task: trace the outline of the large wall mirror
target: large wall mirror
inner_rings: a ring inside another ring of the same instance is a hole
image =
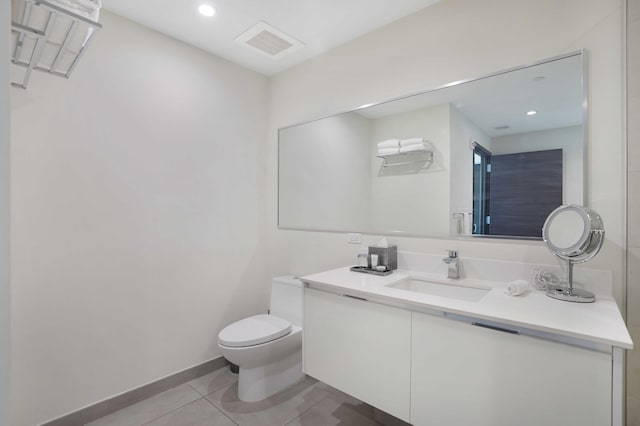
[[[278,224],[279,228],[426,236],[485,236],[541,239],[543,222],[552,210],[563,204],[585,204],[585,145],[586,111],[585,52],[581,51],[542,61],[532,65],[499,72],[492,75],[373,105],[279,130],[279,181]]]

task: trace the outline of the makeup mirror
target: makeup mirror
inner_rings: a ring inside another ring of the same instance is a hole
[[[585,290],[573,288],[573,264],[578,263],[583,263],[593,258],[600,250],[604,241],[604,227],[600,215],[585,207],[571,204],[561,206],[550,213],[543,226],[543,239],[551,253],[567,262],[568,270],[566,283],[558,286],[553,286],[547,290],[547,295],[553,298],[566,301],[586,303],[595,302],[595,295]]]

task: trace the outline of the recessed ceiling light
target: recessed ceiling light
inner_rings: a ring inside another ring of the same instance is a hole
[[[204,16],[210,17],[214,15],[215,13],[215,9],[211,6],[207,4],[201,4],[198,9],[199,13],[203,15]]]
[[[526,113],[527,115],[532,116],[538,113],[536,112],[538,111],[532,110],[530,111],[529,111]]]

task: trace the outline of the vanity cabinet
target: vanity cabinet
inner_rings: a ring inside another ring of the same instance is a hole
[[[416,426],[430,425],[447,426],[471,425],[478,426],[574,426],[604,426],[621,423],[612,418],[612,404],[613,356],[605,349],[595,350],[518,333],[493,323],[487,324],[460,316],[448,317],[443,313],[431,315],[402,308],[354,298],[337,293],[306,287],[304,291],[304,371],[309,375]]]
[[[611,354],[473,325],[469,323],[413,312],[412,317],[411,398],[411,421],[414,425],[535,426],[543,425],[582,426],[602,426],[611,424],[611,400],[612,358]]]
[[[405,310],[336,294],[305,288],[304,293],[304,339],[303,352],[305,373],[405,421],[409,421],[410,403],[411,312]]]

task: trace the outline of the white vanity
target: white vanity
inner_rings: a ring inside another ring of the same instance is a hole
[[[505,282],[476,279],[448,280],[441,274],[399,270],[388,276],[377,276],[355,273],[345,267],[304,277],[304,369],[307,374],[414,425],[459,426],[563,425],[622,425],[623,349],[632,349],[632,343],[615,301],[610,297],[599,295],[595,303],[563,303],[537,291],[516,297],[505,295]],[[464,288],[451,288],[448,283]]]

